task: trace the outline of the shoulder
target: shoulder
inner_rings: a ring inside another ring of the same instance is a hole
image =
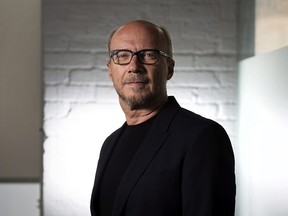
[[[225,129],[217,122],[211,119],[207,118],[204,117],[198,114],[184,108],[180,107],[176,113],[175,114],[173,119],[172,120],[169,128],[170,132],[174,133],[176,136],[185,137],[191,137],[191,139],[197,139],[205,137],[217,140],[225,140],[229,142],[229,138],[227,133]]]
[[[173,137],[173,140],[177,140],[178,144],[182,143],[186,148],[186,150],[191,149],[191,151],[195,152],[200,154],[201,152],[210,150],[214,154],[224,154],[228,157],[233,161],[233,151],[231,142],[229,137],[226,131],[220,124],[213,120],[209,119],[185,109],[180,108],[175,116],[175,117],[171,123],[170,129],[171,137]]]
[[[175,117],[172,122],[177,125],[180,126],[194,128],[211,128],[209,127],[216,128],[222,128],[222,126],[220,124],[213,120],[202,116],[194,112],[181,107],[176,114]]]
[[[211,119],[206,118],[194,112],[184,108],[179,105],[175,98],[170,96],[169,98],[169,102],[167,105],[160,114],[158,120],[158,124],[159,128],[163,127],[168,126],[166,129],[168,130],[191,133],[194,134],[198,133],[202,131],[220,131],[225,132],[224,128],[218,123],[215,121]]]

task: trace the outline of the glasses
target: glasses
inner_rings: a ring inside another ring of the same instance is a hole
[[[135,52],[134,52],[130,50],[121,49],[119,50],[113,50],[109,53],[109,57],[112,58],[112,59],[115,64],[122,65],[126,65],[130,63],[134,55],[136,55],[138,58],[139,62],[143,63],[141,64],[151,65],[155,64],[159,59],[159,57],[160,55],[171,59],[170,55],[162,51],[153,49],[146,49]]]

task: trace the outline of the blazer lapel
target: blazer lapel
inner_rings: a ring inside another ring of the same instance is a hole
[[[165,142],[169,134],[168,128],[176,112],[180,107],[175,100],[171,99],[172,103],[170,103],[160,112],[153,125],[150,131],[147,135],[144,141],[137,152],[134,158],[131,162],[119,186],[115,199],[114,207],[112,215],[115,216],[119,216],[123,210],[126,202],[130,194],[134,187],[145,171],[148,166],[150,162],[155,156],[160,148]],[[174,100],[176,103],[175,105]]]

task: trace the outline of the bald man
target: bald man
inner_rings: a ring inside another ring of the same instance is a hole
[[[120,105],[126,117],[126,122],[106,139],[102,147],[98,164],[91,200],[91,216],[178,216],[234,216],[236,190],[234,168],[234,157],[232,147],[226,132],[218,123],[180,107],[175,98],[167,95],[167,81],[172,78],[174,71],[174,64],[170,34],[164,28],[143,20],[136,20],[126,24],[111,33],[108,42],[109,59],[107,65],[109,77],[118,95]]]

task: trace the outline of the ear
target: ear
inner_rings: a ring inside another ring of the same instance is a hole
[[[107,66],[109,78],[112,82],[112,75],[111,68],[111,64],[110,59],[107,63]]]
[[[168,67],[167,80],[170,80],[172,77],[174,73],[174,68],[175,64],[174,60],[170,59],[168,61]]]

